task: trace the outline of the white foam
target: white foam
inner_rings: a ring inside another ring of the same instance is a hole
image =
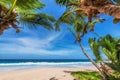
[[[40,66],[41,65],[47,65],[45,66],[50,65],[52,65],[50,66],[55,65],[91,65],[91,62],[24,62],[26,63],[23,62],[21,63],[0,63],[0,66],[30,66],[34,65],[32,66],[36,65]]]

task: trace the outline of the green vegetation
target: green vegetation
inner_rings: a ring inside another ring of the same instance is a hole
[[[120,8],[114,4],[115,3],[110,0],[56,0],[56,3],[60,5],[66,6],[66,10],[60,18],[56,21],[55,25],[57,30],[59,30],[59,25],[62,23],[68,24],[68,26],[70,25],[71,27],[68,27],[68,29],[72,34],[75,37],[76,41],[74,42],[79,44],[81,49],[83,53],[92,63],[99,71],[101,75],[103,80],[117,80],[115,72],[118,70],[117,72],[119,73],[120,72],[119,67],[120,58],[119,49],[119,41],[117,44],[115,40],[111,41],[111,38],[105,39],[106,40],[101,40],[101,37],[96,33],[94,29],[96,24],[99,22],[103,22],[106,20],[101,18],[97,15],[102,14],[107,14],[114,17],[113,23],[115,24],[119,22],[120,20]],[[83,40],[84,35],[86,35],[90,32],[91,32],[97,36],[94,38],[100,38],[97,42],[91,43],[95,40],[93,38],[93,41],[89,40],[91,48],[97,60],[96,62],[87,54],[81,42],[82,38]],[[102,59],[101,55],[100,51],[101,52],[100,48],[102,48],[102,53],[103,53],[107,56],[110,61],[113,61],[110,63],[104,63],[104,61]],[[101,67],[100,67],[95,63],[100,61]],[[118,0],[116,1],[115,1],[117,5],[120,5]],[[110,72],[108,72],[108,70],[109,68],[110,70]],[[113,69],[114,68],[112,67],[117,68],[115,69]],[[97,79],[93,79],[91,80],[95,80]],[[97,44],[100,43],[101,45]],[[114,10],[118,9],[117,10],[117,11]],[[110,69],[111,68],[112,68],[112,70]],[[87,21],[86,19],[87,17]],[[87,74],[86,76],[88,76]],[[104,2],[106,3],[103,3]],[[115,12],[112,12],[113,11]],[[82,76],[82,73],[81,74]]]
[[[16,33],[20,32],[21,28],[22,28],[26,26],[27,26],[31,29],[32,27],[32,29],[37,27],[40,26],[41,26],[49,30],[53,29],[52,21],[53,23],[55,20],[53,16],[49,16],[48,14],[43,13],[39,13],[37,12],[38,8],[40,11],[43,7],[44,8],[45,5],[44,4],[39,1],[41,0],[0,0],[0,34],[3,34],[4,31],[9,29],[10,28],[14,28],[16,31]],[[18,25],[20,24],[21,26]]]
[[[112,68],[116,70],[120,71],[120,66],[119,68],[120,64],[120,39],[116,39],[109,35],[106,36],[102,37],[101,36],[98,40],[96,39],[89,39],[89,43],[94,55],[95,55],[95,56],[97,60],[97,62],[102,62],[106,64],[110,64],[109,67],[111,65]],[[107,57],[110,62],[111,60],[111,64],[109,61],[109,63],[107,62],[103,62],[104,60],[101,55],[103,54],[107,56],[105,57]],[[113,65],[114,67],[115,68],[112,67]]]
[[[116,80],[120,80],[120,52],[119,54],[120,48],[120,39],[116,39],[109,35],[108,35],[104,37],[100,37],[98,40],[94,39],[89,39],[90,46],[93,52],[93,53],[95,56],[97,60],[97,62],[101,64],[101,68],[104,72],[108,78],[114,78]],[[109,61],[112,61],[110,62],[104,62],[104,60],[101,55],[103,54],[107,56],[105,57],[107,57]]]
[[[99,74],[100,73],[95,71],[93,72],[81,71],[77,72],[70,73],[78,80],[102,80],[102,76]]]
[[[80,72],[74,72],[70,74],[74,77],[75,77],[76,80],[102,80],[102,77],[99,72],[94,71],[92,72],[82,71],[78,71]],[[110,76],[106,79],[109,80],[120,80],[120,78],[118,77]],[[116,75],[119,75],[117,72]]]

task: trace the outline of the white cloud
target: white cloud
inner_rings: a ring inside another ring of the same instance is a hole
[[[57,38],[61,36],[61,33],[59,33],[52,35],[47,37],[47,38],[42,39],[38,38],[27,37],[13,38],[6,38],[8,39],[2,38],[2,41],[7,41],[4,43],[0,43],[1,47],[0,49],[0,53],[30,53],[35,54],[33,53],[37,54],[35,53],[40,54],[38,53],[45,54],[51,54],[60,55],[67,54],[75,52],[75,50],[66,50],[68,49],[64,50],[50,50],[46,49],[49,48],[53,46],[55,46],[51,44],[51,42],[56,40]],[[10,41],[9,42],[9,43],[6,42]]]

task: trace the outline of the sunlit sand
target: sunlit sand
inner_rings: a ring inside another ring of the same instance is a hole
[[[91,71],[98,70],[96,68],[92,66],[93,67],[87,67],[73,68],[41,68],[29,69],[21,70],[7,71],[0,72],[0,80],[50,80],[54,79],[59,80],[71,80],[75,79],[72,77],[70,73],[76,71],[86,70],[89,71],[87,70]]]

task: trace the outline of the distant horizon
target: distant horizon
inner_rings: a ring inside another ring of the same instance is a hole
[[[18,59],[12,58],[7,59],[3,58],[5,59],[0,59],[1,60],[90,60],[88,59],[20,59],[16,58]],[[92,59],[95,60],[97,59]]]

